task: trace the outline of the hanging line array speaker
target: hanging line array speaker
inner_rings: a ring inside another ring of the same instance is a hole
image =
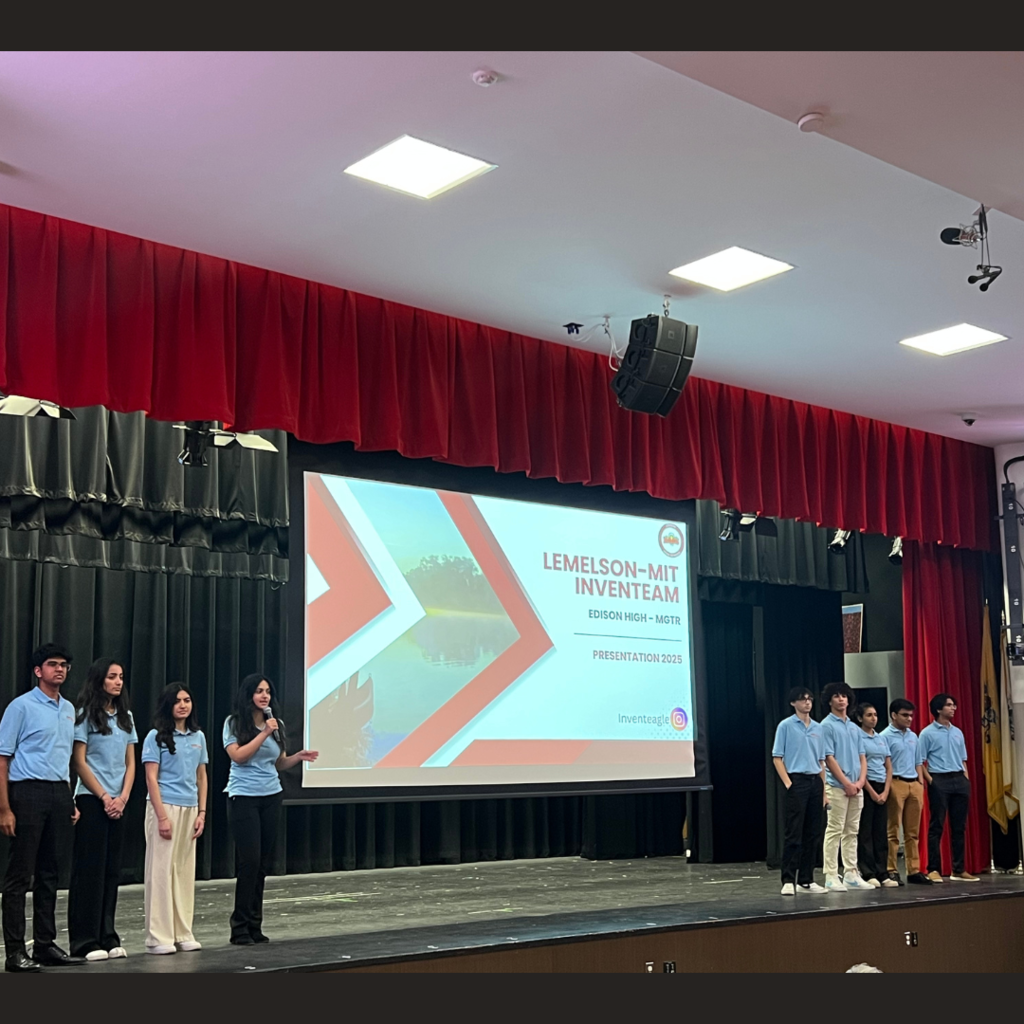
[[[680,395],[690,371],[696,347],[698,328],[674,319],[653,314],[632,322],[628,346],[619,371],[613,378],[610,385],[620,406],[631,411],[667,416]]]

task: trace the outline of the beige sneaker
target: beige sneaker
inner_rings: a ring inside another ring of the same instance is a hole
[[[938,871],[929,871],[926,877],[933,883],[942,883],[944,880]]]
[[[966,871],[951,874],[950,879],[951,882],[975,882],[980,881],[979,877]]]

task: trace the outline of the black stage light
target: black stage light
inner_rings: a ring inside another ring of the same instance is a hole
[[[211,443],[211,429],[214,424],[210,421],[186,421],[183,427],[178,428],[184,430],[184,438],[183,447],[178,456],[179,463],[184,467],[208,467],[207,452]]]
[[[888,556],[888,560],[894,565],[902,565],[903,555],[903,544],[901,535],[894,538],[891,550]]]
[[[721,530],[719,536],[720,541],[738,541],[739,535],[740,514],[736,509],[724,508],[720,510]]]
[[[852,531],[840,529],[837,529],[828,545],[828,550],[833,553],[841,553],[852,535]]]

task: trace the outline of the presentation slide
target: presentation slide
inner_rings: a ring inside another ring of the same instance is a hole
[[[321,755],[304,769],[303,787],[460,786],[694,778],[695,719],[688,531],[682,523],[306,472],[305,479],[305,743]]]

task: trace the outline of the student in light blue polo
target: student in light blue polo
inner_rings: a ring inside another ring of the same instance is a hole
[[[813,875],[821,826],[823,799],[824,741],[821,726],[810,717],[814,696],[804,687],[794,687],[789,694],[789,702],[795,713],[781,722],[777,728],[772,753],[774,767],[785,789],[784,845],[781,868],[782,880],[782,895],[793,895],[797,892],[824,893],[825,889],[814,881]]]
[[[142,755],[147,784],[145,890],[146,953],[161,954],[199,950],[201,946],[192,933],[196,848],[196,841],[202,834],[206,823],[208,750],[205,737],[199,726],[190,690],[182,683],[172,683],[163,690],[154,717],[154,727],[144,740]]]
[[[9,702],[0,722],[0,832],[11,839],[2,890],[2,923],[6,955],[5,970],[14,973],[38,972],[41,966],[65,966],[85,963],[83,959],[69,956],[56,945],[55,911],[60,864],[71,851],[72,827],[80,815],[71,796],[69,768],[74,732],[74,707],[59,693],[70,672],[71,654],[63,646],[48,642],[33,652],[31,662],[35,679],[33,689]],[[33,952],[30,960],[25,949],[26,895],[31,885],[33,893]]]
[[[856,717],[863,732],[867,768],[863,804],[858,833],[858,868],[862,878],[874,887],[895,887],[896,883],[889,878],[887,867],[888,841],[888,817],[887,806],[892,780],[892,764],[886,738],[876,731],[878,711],[871,703],[865,703],[857,707]]]
[[[829,711],[822,723],[825,744],[826,796],[829,806],[824,843],[824,866],[826,877],[826,888],[832,891],[861,890],[870,891],[874,888],[859,875],[857,864],[857,843],[867,765],[862,731],[849,717],[849,712],[856,704],[853,692],[844,681],[827,684],[820,698]],[[840,878],[838,866],[840,846],[844,865],[844,876]]]
[[[950,840],[953,868],[950,880],[954,882],[972,882],[980,879],[965,869],[965,833],[971,791],[968,773],[966,745],[963,732],[952,724],[958,706],[952,695],[943,693],[932,698],[929,705],[934,721],[920,732],[918,750],[927,784],[930,817],[928,835],[928,878],[934,883],[942,883],[940,845],[947,813],[950,821]]]
[[[232,944],[245,945],[269,941],[262,931],[264,882],[272,867],[282,800],[282,786],[278,773],[304,761],[311,762],[317,758],[317,751],[303,750],[287,756],[284,723],[274,715],[273,706],[277,698],[272,682],[259,672],[245,676],[238,689],[233,714],[226,719],[223,728],[223,744],[231,762],[227,790],[228,795],[227,818],[235,846],[236,874],[235,902],[230,922]]]
[[[69,890],[68,923],[71,954],[94,961],[127,957],[114,925],[122,861],[125,810],[135,779],[135,745],[138,741],[120,663],[108,657],[96,660],[90,667],[78,700],[72,761],[78,778],[75,797],[81,816],[75,831],[74,860]]]

